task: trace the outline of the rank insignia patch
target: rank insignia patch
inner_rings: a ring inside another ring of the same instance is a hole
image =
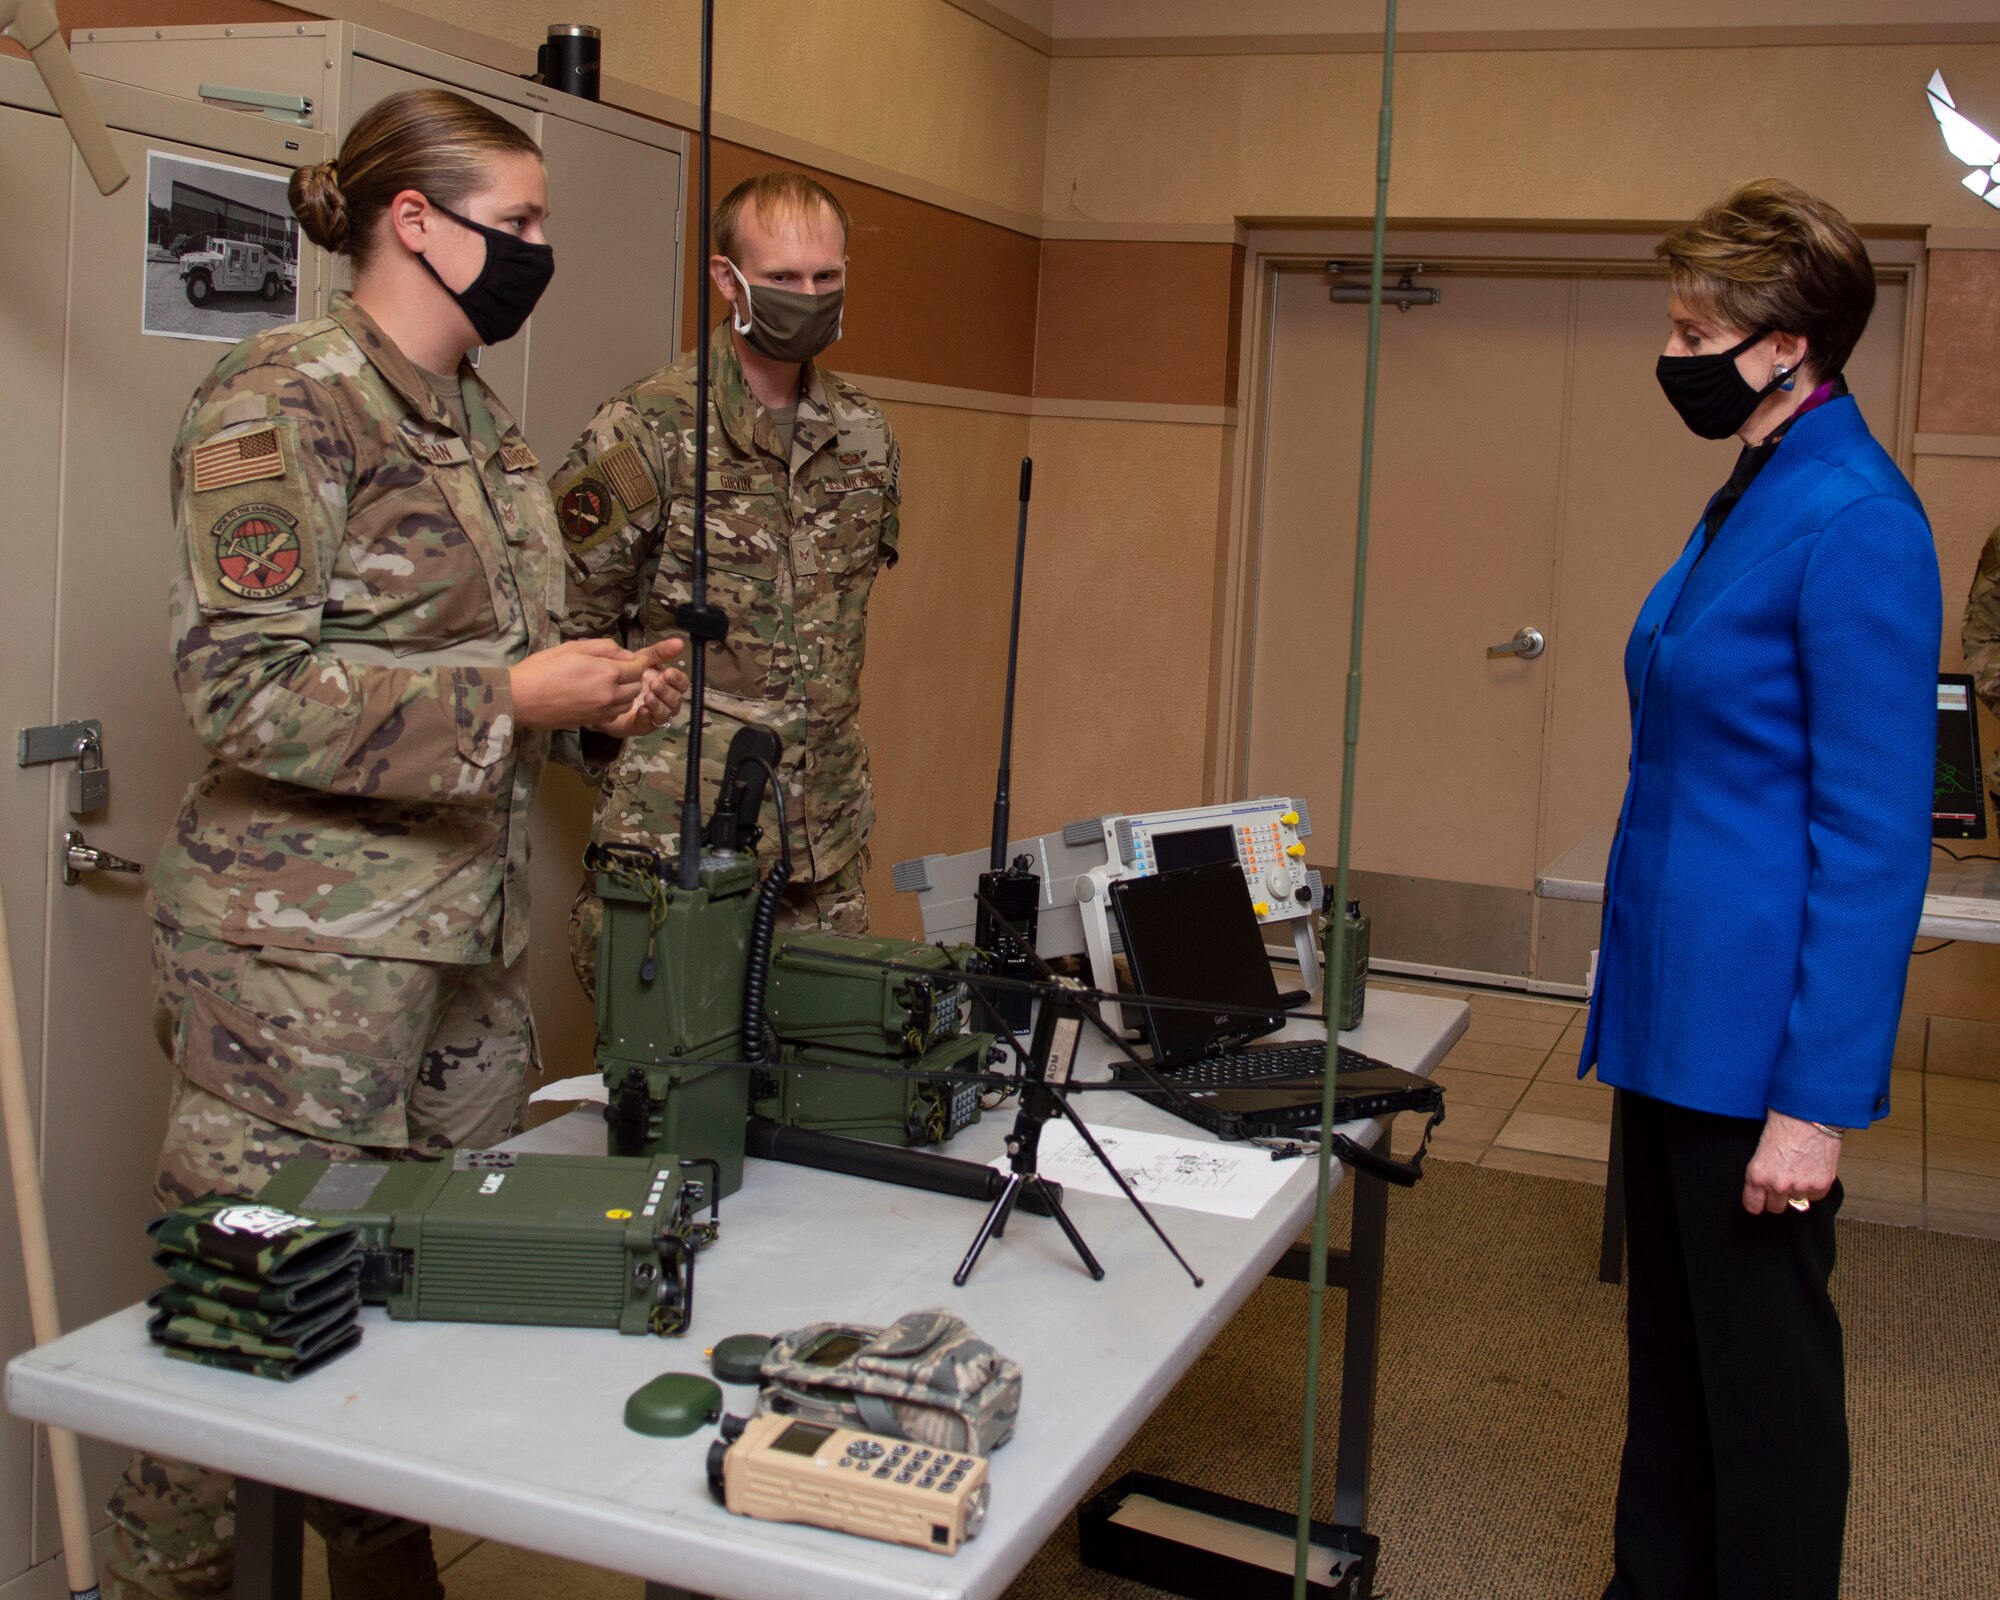
[[[636,513],[657,500],[657,491],[635,445],[628,441],[618,445],[598,459],[596,465],[627,512]]]
[[[198,494],[250,481],[283,476],[286,468],[276,426],[267,426],[255,430],[209,441],[195,448],[191,458],[192,490]]]
[[[607,487],[593,478],[585,477],[577,480],[562,493],[556,504],[556,516],[565,542],[578,552],[587,551],[615,531],[624,520]]]
[[[283,507],[266,503],[248,503],[232,509],[215,524],[212,533],[217,581],[228,592],[244,599],[259,600],[281,597],[297,586],[305,575],[307,563],[300,539],[297,516]]]

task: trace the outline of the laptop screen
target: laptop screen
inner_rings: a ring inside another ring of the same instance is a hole
[[[1144,1030],[1158,1066],[1182,1066],[1280,1028],[1285,1021],[1275,981],[1251,905],[1243,871],[1231,860],[1112,882],[1111,898],[1136,992],[1142,996],[1216,1002],[1262,1013],[1249,1016],[1143,1007]]]
[[[1971,674],[1940,674],[1938,680],[1936,758],[1934,783],[1932,837],[1955,839],[1984,839],[1987,835],[1984,797],[1977,729],[1977,713]]]

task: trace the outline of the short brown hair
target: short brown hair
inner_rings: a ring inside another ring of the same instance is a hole
[[[745,208],[753,206],[762,220],[786,213],[808,213],[821,204],[830,209],[840,226],[844,244],[850,233],[850,217],[839,199],[825,186],[805,173],[784,168],[759,174],[736,185],[717,205],[711,218],[711,242],[714,252],[736,260],[740,220]]]
[[[493,112],[452,91],[436,87],[402,90],[376,103],[355,122],[335,160],[295,169],[288,190],[291,206],[307,236],[322,247],[364,262],[374,243],[374,222],[402,190],[416,190],[434,203],[455,209],[488,184],[490,158],[501,153],[543,154],[531,136]]]
[[[1839,210],[1783,179],[1764,178],[1748,181],[1658,242],[1654,253],[1667,267],[1672,288],[1688,306],[1744,331],[1769,330],[1804,336],[1808,344],[1806,363],[1822,380],[1840,373],[1866,327],[1876,298],[1874,273],[1862,240]]]

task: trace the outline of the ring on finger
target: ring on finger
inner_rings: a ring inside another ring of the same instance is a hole
[[[1810,1203],[1805,1197],[1794,1196],[1788,1198],[1786,1203],[1791,1210],[1802,1213],[1809,1209]]]

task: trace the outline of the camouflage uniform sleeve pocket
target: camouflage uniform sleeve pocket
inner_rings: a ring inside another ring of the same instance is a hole
[[[459,671],[454,689],[454,705],[457,749],[461,759],[479,769],[490,768],[507,759],[515,751],[519,730],[514,724],[507,668],[480,668]]]
[[[191,984],[178,1050],[177,1067],[190,1082],[260,1120],[327,1143],[395,1149],[408,1145],[406,1106],[416,1064],[365,1056],[317,1043],[200,984]],[[254,987],[257,971],[252,961],[243,981]]]

